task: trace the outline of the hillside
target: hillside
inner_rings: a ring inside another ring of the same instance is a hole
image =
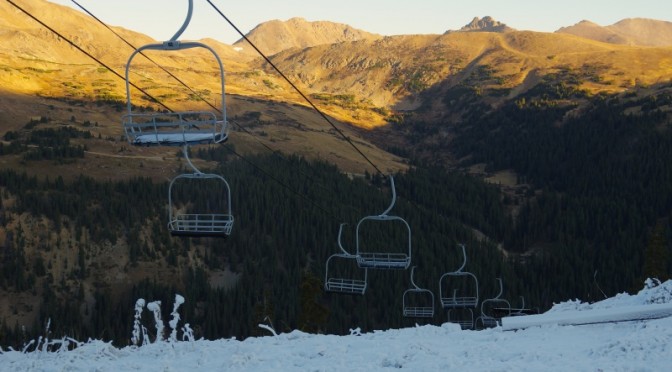
[[[560,28],[556,33],[563,33],[570,34],[598,41],[615,44],[645,46],[672,46],[672,22],[641,18],[628,18],[608,26],[601,26],[592,22],[584,20],[572,26]]]
[[[671,63],[670,48],[644,48],[600,43],[571,35],[528,32],[501,33],[479,32],[453,32],[438,36],[426,35],[386,37],[382,39],[320,46],[300,51],[286,51],[273,56],[274,63],[289,76],[315,92],[319,92],[327,97],[348,93],[361,100],[386,108],[405,110],[417,108],[424,102],[422,92],[431,92],[442,87],[464,86],[493,94],[486,94],[487,102],[496,107],[499,103],[516,98],[540,83],[545,77],[556,76],[563,71],[577,76],[579,88],[592,93],[615,93],[668,79]]]
[[[382,36],[356,29],[348,25],[325,21],[308,21],[302,18],[295,17],[286,21],[274,20],[268,21],[258,25],[247,34],[246,38],[256,45],[265,55],[272,55],[287,49],[303,49],[324,44],[331,44],[361,40],[375,40]],[[249,45],[245,39],[240,39],[232,45],[250,53],[256,53]]]
[[[117,140],[122,132],[119,122],[126,95],[123,80],[4,1],[0,6],[0,21],[3,26],[0,35],[0,93],[3,97],[0,103],[0,120],[4,121],[3,132],[20,129],[33,118],[48,117],[54,124],[95,122],[94,135],[116,139],[112,145],[103,141],[92,146],[92,151],[117,157]],[[246,135],[232,136],[232,142],[246,151],[265,151],[263,144],[277,150],[319,157],[334,153],[338,155],[333,161],[353,172],[360,173],[369,166],[359,157],[353,156],[345,141],[331,134],[332,129],[317,112],[305,108],[305,102],[275,74],[267,74],[250,63],[251,57],[237,51],[231,46],[205,39],[204,43],[216,50],[226,67],[226,86],[231,114],[233,130],[243,130],[245,124],[264,128],[255,130],[266,135],[262,138]],[[169,107],[176,109],[211,109],[202,100],[217,101],[219,80],[210,78],[215,72],[216,64],[211,55],[198,50],[170,55],[159,52],[146,53],[153,60],[187,83],[193,92],[167,76],[165,72],[141,56],[135,59],[131,71],[131,80]],[[26,5],[26,9],[110,67],[118,74],[124,75],[124,66],[132,49],[98,22],[70,8],[56,5],[42,0],[33,0]],[[384,168],[400,169],[405,167],[398,159],[369,145],[366,152]],[[152,42],[148,37],[126,30],[115,28],[130,43],[137,46]],[[134,104],[161,108],[149,98],[132,89]],[[361,137],[336,119],[331,119],[354,138]],[[166,149],[149,149],[149,157],[164,156]],[[144,156],[139,149],[128,149],[130,157]]]

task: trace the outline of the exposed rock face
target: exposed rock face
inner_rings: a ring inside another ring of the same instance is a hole
[[[498,21],[489,16],[486,16],[482,18],[475,17],[471,22],[460,29],[459,31],[464,32],[507,32],[514,31],[514,29],[509,27],[505,24]]]

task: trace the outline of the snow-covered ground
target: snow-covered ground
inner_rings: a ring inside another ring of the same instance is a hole
[[[117,371],[137,370],[150,371],[216,370],[249,371],[371,371],[399,368],[417,371],[451,371],[455,370],[480,371],[672,371],[672,316],[658,319],[583,325],[568,325],[546,324],[515,331],[506,331],[501,327],[480,331],[461,331],[457,325],[427,326],[342,336],[306,334],[298,331],[280,335],[236,340],[159,342],[139,347],[117,348],[103,341],[93,341],[82,344],[74,350],[57,352],[33,351],[34,347],[25,352],[4,350],[0,355],[0,371],[66,371],[76,370]],[[636,295],[621,294],[598,303],[590,304],[570,301],[556,305],[546,314],[583,315],[587,312],[653,304],[672,304],[672,280],[657,286],[649,285]]]

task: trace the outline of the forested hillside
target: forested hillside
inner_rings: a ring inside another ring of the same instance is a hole
[[[403,125],[394,126],[396,137],[406,139],[405,155],[421,158],[428,163],[453,162],[458,169],[474,169],[479,165],[484,167],[483,176],[492,179],[501,172],[513,174],[515,179],[502,186],[503,200],[514,221],[502,240],[504,249],[537,260],[544,270],[536,273],[535,285],[546,289],[574,287],[576,296],[589,295],[580,290],[592,286],[598,296],[597,285],[610,288],[605,292],[633,289],[646,276],[669,278],[672,274],[672,252],[670,222],[672,215],[672,120],[671,110],[672,98],[669,84],[661,84],[643,91],[612,95],[604,94],[593,96],[577,87],[577,80],[547,76],[542,84],[495,109],[484,104],[480,93],[465,86],[434,93],[433,99],[462,114],[463,121],[455,122],[448,116],[436,121],[423,120],[420,110]]]
[[[44,180],[4,170],[1,179],[3,202],[2,217],[8,227],[2,257],[2,288],[6,296],[24,291],[35,296],[34,310],[40,315],[23,333],[21,322],[3,324],[2,344],[14,344],[43,330],[44,323],[50,318],[54,335],[66,334],[77,338],[102,337],[124,345],[129,338],[134,301],[139,297],[170,302],[176,292],[186,297],[184,318],[203,337],[245,337],[258,332],[256,325],[268,317],[279,330],[304,329],[314,331],[344,333],[350,328],[376,329],[402,326],[401,295],[410,284],[408,271],[370,272],[370,288],[364,297],[341,297],[322,292],[325,259],[337,250],[336,241],[339,222],[349,223],[350,228],[344,236],[344,246],[354,251],[353,228],[361,217],[380,214],[389,204],[390,195],[383,178],[351,179],[331,165],[275,156],[255,157],[245,160],[226,160],[231,154],[224,148],[214,148],[199,155],[223,161],[217,172],[225,175],[231,184],[236,222],[233,233],[228,240],[171,238],[166,228],[166,185],[140,178],[122,182],[100,182],[83,176],[68,184],[60,179]],[[413,265],[418,265],[417,282],[434,290],[442,273],[458,268],[461,259],[455,243],[465,242],[470,256],[469,268],[482,278],[484,293],[494,292],[495,276],[504,276],[508,295],[524,294],[538,304],[540,300],[491,244],[474,241],[472,228],[500,238],[508,227],[497,189],[471,177],[457,173],[417,170],[396,176],[399,199],[392,213],[404,217],[412,227]],[[166,280],[157,275],[140,281],[127,281],[101,277],[103,268],[118,265],[121,274],[132,275],[136,267],[144,267],[154,261],[157,270],[171,271],[180,277]],[[225,269],[235,272],[235,286],[213,285],[213,273]],[[58,250],[76,252],[76,261],[62,265],[63,255],[52,255]],[[211,197],[204,191],[194,190],[194,200]],[[100,257],[116,257],[117,262],[101,262]]]

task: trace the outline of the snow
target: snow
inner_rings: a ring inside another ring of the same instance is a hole
[[[30,345],[25,352],[4,350],[0,355],[0,371],[121,370],[166,371],[201,370],[272,371],[376,371],[398,368],[421,371],[457,370],[480,371],[506,371],[511,370],[542,371],[668,371],[672,353],[672,317],[654,319],[583,325],[560,325],[551,323],[508,332],[501,327],[479,331],[463,331],[457,325],[448,323],[438,326],[418,326],[410,328],[363,333],[356,327],[346,336],[308,334],[298,331],[273,336],[273,330],[266,326],[269,336],[237,340],[233,339],[185,341],[166,340],[145,345],[119,348],[102,341],[88,341],[69,351],[44,351],[45,347]],[[672,303],[672,280],[658,285],[648,281],[647,287],[635,295],[621,294],[594,304],[569,301],[555,305],[547,314],[568,318],[585,316],[585,314],[625,308],[666,306]],[[67,340],[51,340],[55,342],[72,342]]]
[[[635,296],[620,294],[612,298],[593,304],[584,304],[579,301],[571,301],[557,305],[547,312],[543,314],[520,317],[510,317],[502,319],[502,326],[504,330],[510,330],[519,329],[546,324],[569,325],[577,325],[623,321],[635,319],[639,320],[660,318],[672,316],[672,282],[669,281],[662,285],[649,279],[645,284],[646,288]]]
[[[200,143],[208,141],[216,142],[217,136],[213,132],[207,133],[165,133],[155,132],[157,133],[138,135],[134,136],[133,144],[143,145],[144,144],[173,144],[196,143]]]

